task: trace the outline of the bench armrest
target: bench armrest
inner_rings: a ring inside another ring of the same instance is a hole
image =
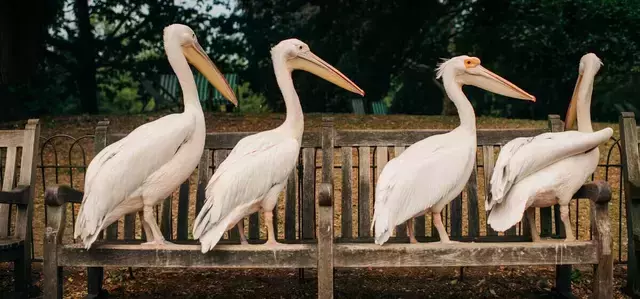
[[[27,205],[31,202],[29,194],[30,189],[30,185],[22,185],[24,186],[19,186],[10,191],[0,191],[0,203],[4,204],[8,204]]]
[[[70,187],[66,185],[57,185],[52,187],[47,188],[45,192],[45,204],[48,206],[61,206],[66,203],[81,203],[83,196],[83,192],[77,190]]]
[[[68,186],[64,185],[57,185],[46,189],[45,194],[45,202],[47,214],[47,218],[45,232],[45,251],[54,249],[57,244],[62,244],[62,238],[64,234],[64,230],[66,225],[66,213],[67,207],[66,203],[82,203],[83,193]]]
[[[593,203],[598,204],[607,204],[611,201],[612,193],[609,184],[605,181],[599,180],[584,184],[574,195],[573,198],[586,198],[590,199]]]
[[[319,196],[319,200],[318,202],[319,206],[332,206],[333,204],[333,185],[329,183],[322,183],[320,187]]]

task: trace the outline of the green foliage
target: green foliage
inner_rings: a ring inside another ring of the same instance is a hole
[[[431,61],[433,57],[447,57],[447,49],[450,32],[442,29],[456,16],[455,12],[468,5],[472,1],[428,1],[408,2],[369,0],[339,1],[326,1],[313,4],[306,1],[264,1],[238,0],[240,29],[245,37],[248,49],[244,51],[249,63],[243,78],[250,81],[256,90],[265,94],[271,106],[278,111],[283,109],[281,96],[275,82],[268,49],[284,39],[295,37],[307,43],[313,52],[341,71],[366,91],[365,105],[372,101],[378,101],[388,94],[393,78],[403,74],[414,62]],[[318,78],[308,74],[294,74],[294,79],[305,112],[348,111],[349,101],[354,95]],[[428,81],[428,77],[420,76],[419,81]],[[427,63],[435,67],[435,61]],[[408,94],[414,90],[404,90]]]
[[[249,82],[244,82],[243,84],[237,87],[237,96],[239,100],[239,107],[238,111],[242,113],[267,113],[272,111],[267,104],[266,98],[261,94],[256,93],[251,90]]]
[[[98,85],[100,91],[99,96],[100,110],[109,113],[129,113],[134,114],[153,110],[155,103],[153,99],[144,102],[138,92],[139,83],[133,80],[130,73],[126,72],[117,77],[110,76],[101,81]]]
[[[640,49],[640,2],[625,0],[602,1],[598,0],[546,0],[540,1],[512,0],[477,0],[463,19],[463,30],[456,40],[456,49],[459,54],[472,54],[481,58],[484,65],[538,97],[535,105],[502,99],[476,103],[476,111],[483,113],[497,109],[503,111],[502,116],[544,118],[549,112],[564,115],[576,80],[579,60],[586,53],[593,52],[603,60],[604,64],[596,80],[592,104],[592,116],[597,120],[613,120],[617,118],[616,104],[632,100],[631,94],[638,94],[638,73],[632,71],[640,65],[636,57]],[[474,98],[478,98],[478,92],[473,92]]]
[[[420,2],[368,0],[310,2],[306,1],[200,0],[183,1],[115,0],[90,0],[88,12],[82,13],[82,0],[50,0],[47,5],[52,9],[48,14],[49,33],[43,58],[33,63],[38,67],[31,81],[0,87],[0,98],[11,99],[3,112],[10,114],[26,111],[32,115],[86,112],[86,94],[97,94],[99,111],[107,113],[140,113],[158,108],[154,100],[139,86],[142,80],[157,80],[160,74],[171,74],[163,49],[162,34],[165,25],[183,23],[193,28],[200,42],[223,73],[236,72],[248,83],[239,88],[240,112],[284,111],[284,104],[274,76],[269,49],[282,40],[294,37],[307,43],[313,52],[340,70],[366,91],[365,105],[381,100],[388,104],[392,113],[437,114],[450,112],[451,108],[440,84],[434,80],[434,69],[440,59],[465,54],[480,57],[483,65],[538,97],[536,104],[504,98],[473,87],[464,88],[479,115],[536,118],[543,118],[550,113],[564,114],[577,76],[578,60],[587,52],[595,52],[604,62],[595,84],[592,115],[595,120],[615,120],[620,110],[637,111],[640,107],[637,96],[640,91],[640,63],[636,56],[640,51],[640,0],[466,0],[454,1],[428,0]],[[293,76],[305,112],[350,112],[350,99],[358,96],[305,72],[295,72]],[[232,14],[216,15],[211,13],[214,6],[230,8]],[[85,79],[94,66],[97,84]],[[83,36],[78,28],[88,24]]]

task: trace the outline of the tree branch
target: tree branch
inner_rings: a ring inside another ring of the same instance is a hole
[[[122,27],[126,21],[128,21],[133,13],[134,12],[138,10],[140,6],[140,4],[136,5],[133,5],[135,6],[131,9],[129,11],[124,18],[125,19],[120,19],[120,21],[110,36],[106,37],[106,39],[113,39]]]

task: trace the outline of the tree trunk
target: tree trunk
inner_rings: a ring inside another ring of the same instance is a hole
[[[82,112],[92,114],[98,114],[97,95],[96,70],[96,54],[94,40],[89,12],[88,0],[76,0],[75,7],[78,29],[78,39],[75,44],[76,56],[79,62],[76,76],[80,95]]]
[[[25,117],[29,112],[24,110],[25,104],[34,100],[34,93],[29,92],[31,83],[36,75],[38,66],[43,56],[47,25],[51,22],[57,10],[57,4],[56,0],[25,1],[21,0],[0,0],[0,97],[3,107],[0,112],[0,119],[15,119]]]
[[[30,1],[10,0],[2,0],[0,6],[0,85],[17,84],[28,83],[32,76],[35,72],[42,44],[44,30],[42,24],[43,13],[41,9],[34,9],[33,5]],[[29,15],[28,19],[24,17],[27,11]]]

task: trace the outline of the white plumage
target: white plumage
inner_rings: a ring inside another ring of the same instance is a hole
[[[300,147],[300,142],[297,138],[283,134],[282,130],[275,129],[249,136],[240,141],[225,160],[221,164],[210,180],[206,188],[206,202],[195,221],[193,236],[201,241],[203,253],[212,249],[225,232],[248,215],[261,210],[272,211],[288,177],[296,164]],[[204,246],[209,243],[209,247]]]
[[[577,113],[578,131],[571,131],[552,133],[546,133],[530,138],[517,138],[504,145],[496,163],[490,186],[491,196],[485,201],[485,207],[490,213],[487,221],[495,231],[505,231],[522,219],[523,213],[527,211],[534,241],[540,239],[535,226],[534,207],[547,207],[559,203],[561,207],[561,217],[565,225],[567,240],[574,240],[568,216],[568,205],[572,196],[595,170],[599,160],[598,145],[608,140],[613,135],[613,129],[607,128],[593,132],[589,112],[594,78],[601,64],[600,60],[593,54],[587,54],[580,59],[579,76],[567,116],[567,128],[570,128]]]
[[[140,126],[120,140],[106,147],[96,155],[87,168],[83,199],[75,225],[74,238],[81,238],[87,250],[96,239],[100,231],[124,215],[143,210],[141,218],[149,243],[161,245],[166,243],[153,216],[153,207],[162,199],[170,195],[193,172],[202,154],[205,138],[205,129],[204,116],[197,97],[197,93],[193,76],[182,51],[194,53],[189,60],[204,73],[212,84],[221,91],[223,95],[235,103],[235,96],[223,77],[202,51],[196,40],[192,30],[185,25],[175,24],[164,28],[165,47],[168,58],[178,77],[184,93],[185,111],[179,114],[171,114]]]
[[[299,153],[304,126],[302,109],[291,78],[291,71],[297,69],[311,72],[345,89],[363,95],[363,91],[337,70],[313,54],[306,44],[296,39],[289,39],[281,42],[271,49],[272,58],[277,81],[284,98],[287,114],[285,122],[277,128],[246,137],[239,141],[227,158],[223,161],[210,180],[206,188],[206,201],[195,222],[193,230],[194,238],[199,239],[201,244],[201,251],[205,253],[213,248],[219,241],[223,234],[237,223],[242,244],[248,244],[243,229],[243,217],[262,210],[265,216],[264,220],[267,227],[268,245],[278,244],[274,235],[272,212],[279,196],[296,164]]]
[[[429,137],[412,145],[401,154],[387,163],[380,175],[376,186],[373,224],[375,243],[382,245],[387,241],[396,226],[407,221],[409,238],[412,243],[417,242],[413,233],[412,218],[428,212],[433,214],[434,224],[438,230],[441,242],[450,242],[440,215],[442,209],[462,191],[475,165],[476,149],[476,129],[473,108],[462,92],[462,84],[469,84],[511,97],[535,101],[535,98],[504,79],[482,67],[478,58],[465,56],[458,56],[440,64],[436,77],[442,77],[447,94],[457,107],[461,122],[459,127],[448,133]]]

